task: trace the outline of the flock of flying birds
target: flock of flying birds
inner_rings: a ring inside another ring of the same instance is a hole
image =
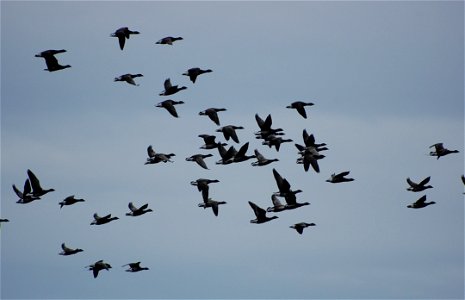
[[[265,209],[250,201],[248,202],[255,216],[250,222],[256,224],[265,223],[277,218],[276,214],[268,217],[267,213],[278,213],[283,211],[296,209],[310,204],[306,202],[298,202],[296,195],[303,190],[292,190],[290,182],[273,167],[272,171],[278,190],[271,195],[272,205]],[[250,165],[255,166],[265,166],[279,160],[277,158],[269,159],[263,156],[258,149],[254,149],[254,154],[248,155],[249,142],[242,145],[238,150],[233,146],[227,147],[226,143],[218,142],[215,135],[202,134],[198,136],[203,139],[205,144],[199,148],[206,150],[217,150],[220,158],[215,164],[224,165],[243,162],[252,159],[256,159]],[[315,137],[304,129],[302,133],[303,145],[295,143],[298,153],[297,164],[302,164],[306,173],[311,167],[315,172],[320,173],[319,161],[326,156],[320,153],[328,149],[326,143],[316,143]],[[282,143],[294,141],[283,138],[284,133],[282,128],[273,128],[271,115],[267,116],[264,121],[258,114],[254,114],[259,130],[255,134],[255,138],[263,140],[262,144],[279,151]],[[38,178],[31,170],[27,170],[27,177],[22,192],[13,184],[13,190],[19,199],[17,203],[26,204],[39,199],[55,189],[43,189]],[[227,202],[213,200],[209,194],[209,185],[220,180],[200,178],[189,183],[197,188],[202,196],[203,201],[197,205],[203,208],[211,208],[216,217],[219,212],[219,206]],[[66,50],[46,50],[34,56],[45,58],[46,70],[52,72],[70,68],[70,65],[61,65],[54,55],[66,52]],[[154,150],[153,145],[148,145],[147,150],[148,157],[145,162],[146,165],[173,162],[174,153],[161,153]],[[222,133],[226,141],[231,141],[239,145],[239,140],[236,130],[245,129],[241,126],[228,125],[217,128],[216,132]],[[140,32],[131,30],[127,27],[122,27],[110,35],[117,38],[122,51],[128,38]],[[408,191],[420,192],[433,187],[429,184],[430,176],[417,183],[407,177]],[[163,96],[173,95],[188,88],[184,86],[173,85],[168,77],[164,83],[164,90],[158,95]],[[208,116],[218,127],[221,123],[218,114],[227,108],[215,108],[211,107],[198,113],[202,116]],[[183,101],[175,101],[170,99],[158,103],[155,107],[164,108],[174,117],[178,117],[175,105],[183,104]],[[130,211],[125,215],[136,217],[152,211],[147,203],[137,208],[131,201],[128,205]],[[112,266],[100,259],[87,267],[96,279],[100,270],[109,270]],[[430,146],[435,149],[428,154],[439,158],[446,155],[460,151],[446,149],[441,142]],[[285,107],[291,109],[295,109],[303,118],[307,118],[305,107],[315,105],[310,102],[296,101]],[[214,154],[194,154],[184,160],[194,162],[204,169],[209,169],[205,160]],[[334,173],[326,181],[332,183],[352,182],[354,178],[348,178],[349,170],[338,173]],[[188,76],[191,82],[195,83],[198,77],[203,74],[213,72],[196,67],[187,70],[183,75]],[[120,219],[110,215],[100,216],[95,212],[91,225],[102,225]],[[132,85],[138,86],[134,79],[143,76],[142,74],[125,74],[113,79],[116,81],[122,81]],[[406,207],[411,208],[423,208],[436,202],[426,202],[426,194]],[[84,201],[72,195],[59,202],[60,208]],[[301,234],[305,228],[316,225],[315,223],[299,222],[289,227]],[[149,269],[141,266],[141,262],[135,262],[124,265],[129,267],[126,271],[133,273]],[[74,255],[84,250],[77,248],[73,249],[62,243],[62,251],[59,255]],[[184,39],[181,37],[166,37],[159,40],[156,44],[172,45],[176,41]],[[7,219],[0,219],[0,223],[10,221]],[[465,178],[462,174],[462,180],[465,185]],[[284,198],[284,204],[280,199]]]

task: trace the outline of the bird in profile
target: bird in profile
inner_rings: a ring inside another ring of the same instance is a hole
[[[273,162],[279,161],[280,160],[276,158],[272,159],[269,159],[265,157],[256,149],[254,151],[255,154],[255,158],[258,159],[250,164],[253,166],[264,166],[269,164]]]
[[[170,78],[167,78],[164,82],[164,86],[165,90],[158,95],[163,96],[165,96],[172,95],[182,90],[183,90],[188,88],[184,86],[179,87],[178,85],[172,85]]]
[[[160,44],[173,45],[173,42],[180,40],[184,40],[183,39],[182,37],[177,37],[167,36],[169,37],[165,37],[157,41],[156,44]]]
[[[44,189],[41,187],[39,179],[36,176],[32,171],[28,169],[27,172],[30,182],[32,189],[32,195],[35,197],[40,197],[50,192],[56,191],[52,188],[48,189]]]
[[[303,164],[306,173],[311,165],[315,172],[320,173],[320,168],[317,160],[324,158],[326,156],[319,153],[319,152],[324,150],[328,150],[325,143],[321,143],[317,144],[315,141],[315,138],[313,134],[309,135],[304,128],[302,135],[305,146],[297,144],[294,145],[299,151],[300,157],[295,161],[299,164]]]
[[[296,109],[299,114],[304,118],[306,119],[307,118],[307,114],[305,108],[305,106],[312,106],[315,104],[310,102],[309,102],[296,101],[285,107],[291,109]]]
[[[424,195],[415,202],[407,206],[409,208],[417,209],[427,207],[425,206],[431,205],[436,203],[434,201],[428,202],[426,202],[426,195]]]
[[[152,212],[153,211],[152,209],[148,209],[148,204],[145,204],[138,208],[131,202],[129,202],[128,207],[130,210],[131,211],[125,214],[128,216],[139,216],[144,214],[148,212]]]
[[[204,160],[206,158],[214,156],[211,154],[196,154],[191,156],[187,158],[186,157],[186,161],[191,161],[195,162],[200,166],[205,169],[209,169],[208,168]]]
[[[84,201],[86,200],[82,199],[75,198],[75,195],[71,195],[71,196],[66,197],[63,201],[59,202],[60,208],[60,210],[63,206],[68,205],[72,205],[78,202],[86,202]]]
[[[12,187],[17,196],[18,196],[19,200],[18,199],[16,203],[25,204],[32,202],[32,201],[40,199],[40,197],[35,196],[31,194],[31,187],[30,180],[26,178],[24,185],[23,192],[21,192],[13,183]]]
[[[72,255],[76,254],[80,252],[83,252],[83,250],[78,248],[74,249],[70,248],[65,245],[65,243],[63,243],[62,242],[61,247],[63,251],[58,254],[65,256]]]
[[[212,72],[212,70],[210,69],[203,69],[196,67],[195,68],[191,68],[189,69],[184,73],[182,75],[188,76],[192,83],[195,83],[196,80],[199,75]]]
[[[207,150],[219,148],[218,147],[220,143],[223,147],[224,146],[228,145],[225,143],[217,142],[215,141],[216,137],[217,136],[206,134],[201,134],[197,136],[203,139],[205,144],[200,147],[200,149],[205,149]]]
[[[163,163],[169,162],[173,162],[170,158],[176,155],[173,153],[168,154],[160,153],[156,153],[152,146],[153,145],[149,145],[147,149],[148,156],[149,156],[144,164],[146,165],[149,164],[155,164],[161,162],[165,162]]]
[[[178,118],[178,114],[176,110],[175,105],[181,104],[185,104],[184,103],[183,101],[177,101],[169,99],[161,102],[156,105],[156,107],[163,108],[164,108],[174,117]]]
[[[93,271],[93,277],[96,278],[101,270],[105,270],[109,271],[110,268],[112,268],[110,264],[107,263],[102,260],[100,260],[96,262],[95,263],[88,266],[86,266],[89,270]]]
[[[140,262],[130,263],[126,264],[121,267],[129,266],[129,268],[125,271],[128,272],[137,272],[145,270],[149,270],[149,268],[145,267],[141,267],[140,264],[142,262],[138,261]]]
[[[251,155],[247,155],[246,153],[248,149],[249,146],[249,142],[246,143],[240,147],[238,151],[234,153],[233,157],[231,158],[233,163],[237,163],[245,161],[256,157],[255,154]]]
[[[313,223],[299,222],[301,223],[297,223],[289,227],[294,229],[300,234],[302,234],[304,229],[310,226],[317,226],[315,225],[317,224]]]
[[[57,54],[67,52],[67,51],[63,49],[61,50],[49,50],[43,51],[38,54],[35,55],[35,57],[41,57],[45,59],[45,64],[46,62],[47,69],[43,69],[46,71],[52,72],[72,67],[69,65],[60,65],[57,60],[55,56]]]
[[[117,217],[111,217],[111,214],[109,214],[105,216],[101,217],[96,213],[94,213],[93,218],[94,216],[94,220],[89,224],[92,225],[101,225],[106,224],[112,221],[120,219]]]
[[[427,177],[420,182],[418,183],[414,182],[409,178],[406,179],[406,180],[409,185],[410,186],[406,189],[409,191],[418,192],[423,191],[429,188],[433,188],[434,187],[430,185],[426,185],[428,184],[430,180],[430,176]]]
[[[263,139],[266,141],[270,139],[279,135],[284,135],[283,130],[282,128],[272,128],[272,118],[270,114],[267,116],[265,120],[264,120],[257,114],[255,114],[255,119],[260,129],[259,131],[255,132],[255,135],[257,139]]]
[[[200,178],[198,179],[190,182],[191,185],[196,186],[197,186],[198,191],[202,193],[202,198],[205,200],[203,201],[208,201],[209,197],[209,184],[212,183],[216,183],[220,182],[219,180],[215,179],[210,179]]]
[[[123,50],[124,48],[126,39],[129,39],[131,34],[140,34],[140,32],[136,31],[129,30],[129,28],[127,27],[122,27],[118,29],[117,30],[109,36],[113,37],[117,37],[119,42],[120,49]]]
[[[277,170],[273,168],[273,173],[276,183],[278,187],[279,191],[274,193],[276,195],[282,197],[287,197],[286,201],[290,201],[292,204],[293,200],[292,198],[295,198],[295,194],[302,192],[303,191],[299,189],[297,190],[291,190],[291,186],[287,179],[283,178],[278,172]]]
[[[211,207],[213,212],[215,216],[218,216],[218,212],[219,212],[218,206],[223,204],[227,204],[227,202],[223,201],[217,201],[210,198],[209,197],[206,201],[204,198],[204,202],[198,204],[199,207],[203,207],[205,209]]]
[[[250,220],[250,223],[257,224],[261,224],[272,220],[277,218],[279,217],[275,216],[270,217],[266,216],[266,210],[260,207],[254,203],[250,201],[248,201],[249,204],[253,210],[256,217],[256,219]]]
[[[216,132],[222,132],[224,137],[228,142],[230,138],[231,139],[235,142],[239,144],[239,140],[237,135],[236,130],[240,129],[244,129],[244,127],[240,126],[230,125],[226,125],[228,126],[224,126],[216,130]]]
[[[131,74],[127,73],[129,74],[125,74],[118,76],[120,77],[115,77],[114,80],[115,82],[119,81],[126,82],[129,84],[137,86],[139,86],[140,85],[135,83],[134,78],[140,77],[144,77],[143,76],[142,74]]]
[[[432,156],[436,156],[438,160],[441,156],[445,156],[449,154],[455,153],[459,153],[459,151],[457,150],[450,150],[444,147],[443,144],[444,143],[437,143],[435,144],[430,146],[430,148],[435,148],[435,150],[430,152],[429,155]]]
[[[354,181],[354,179],[352,178],[348,178],[344,177],[346,176],[351,172],[349,171],[346,171],[336,174],[335,173],[331,174],[330,178],[325,181],[327,182],[334,183],[338,183]]]
[[[209,108],[205,110],[200,112],[199,111],[199,115],[205,115],[209,117],[216,125],[220,126],[220,121],[218,116],[218,112],[222,111],[226,111],[226,108]]]
[[[277,136],[273,134],[272,134],[268,136],[267,137],[262,143],[262,145],[266,145],[270,148],[274,146],[277,152],[279,152],[280,146],[283,143],[287,142],[291,142],[294,140],[290,139],[285,139],[280,136]]]

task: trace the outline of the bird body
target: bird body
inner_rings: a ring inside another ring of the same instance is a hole
[[[232,139],[234,142],[239,143],[239,140],[237,135],[236,130],[240,129],[244,129],[244,127],[240,126],[230,125],[226,125],[228,126],[224,126],[216,130],[216,132],[222,132],[226,140],[229,141],[229,139]]]
[[[155,164],[161,162],[165,162],[163,163],[169,162],[173,162],[170,158],[176,155],[173,153],[168,154],[162,153],[156,153],[153,148],[152,145],[149,145],[147,149],[148,156],[149,156],[144,164],[146,165],[149,164]]]
[[[112,268],[110,264],[107,263],[102,260],[100,260],[94,263],[86,267],[90,270],[93,271],[93,277],[96,278],[101,270],[105,270],[109,271],[110,268]]]
[[[131,74],[127,73],[129,74],[120,75],[119,77],[115,77],[114,79],[115,83],[117,81],[123,81],[128,83],[132,85],[139,86],[139,84],[136,84],[134,80],[134,78],[140,77],[144,77],[143,76],[142,74]]]
[[[44,189],[41,187],[39,179],[36,176],[32,171],[28,169],[27,172],[30,182],[32,190],[32,195],[35,197],[41,197],[50,192],[56,191],[53,188],[49,189]]]
[[[183,40],[183,38],[181,37],[177,37],[167,36],[169,37],[165,37],[157,41],[156,44],[163,44],[172,45],[173,43],[174,42],[178,40]]]
[[[197,77],[202,74],[212,72],[212,70],[210,69],[204,69],[206,70],[196,67],[195,68],[191,68],[189,69],[184,73],[182,75],[188,76],[192,83],[195,83]]]
[[[102,225],[108,223],[112,221],[120,219],[117,217],[111,217],[111,214],[109,214],[105,216],[101,217],[96,213],[95,212],[93,216],[94,218],[90,225]]]
[[[49,50],[43,51],[38,54],[35,55],[35,57],[41,57],[45,59],[45,64],[46,62],[47,69],[43,69],[50,72],[61,70],[72,66],[68,65],[60,65],[55,57],[56,54],[67,52],[67,51],[63,49],[61,50]]]
[[[432,156],[436,156],[438,160],[441,156],[445,156],[449,154],[455,153],[459,153],[459,151],[457,150],[450,150],[444,147],[443,144],[444,143],[437,143],[435,144],[430,146],[430,148],[435,148],[435,150],[430,152],[429,155]]]
[[[23,192],[21,192],[13,183],[12,187],[17,196],[18,196],[19,200],[18,199],[16,203],[25,204],[32,202],[32,201],[40,199],[40,197],[32,195],[31,192],[31,187],[30,180],[28,179],[27,178],[24,184]]]
[[[78,202],[85,202],[85,200],[83,199],[78,199],[73,195],[66,197],[63,201],[59,202],[60,208],[61,208],[66,205],[72,205]]]
[[[417,209],[427,207],[425,206],[431,205],[436,203],[434,201],[428,202],[426,202],[426,195],[424,195],[415,202],[407,206],[409,208]]]
[[[205,110],[200,112],[199,111],[199,115],[205,115],[209,117],[216,125],[220,126],[220,121],[218,116],[218,112],[222,111],[226,111],[226,108],[209,108]]]
[[[184,86],[180,87],[177,85],[172,85],[169,77],[164,82],[164,86],[165,90],[158,95],[163,96],[165,96],[172,95],[182,90],[186,89],[188,88]]]
[[[248,201],[249,204],[253,210],[256,217],[256,219],[250,220],[250,223],[256,224],[260,224],[265,223],[274,219],[278,218],[279,217],[275,216],[270,217],[266,216],[266,210],[265,210],[254,203],[250,201]]]
[[[193,161],[197,163],[200,166],[205,169],[209,169],[208,168],[204,160],[205,158],[213,156],[212,154],[205,154],[207,155],[200,154],[196,154],[191,156],[187,158],[186,157],[186,161]]]
[[[136,31],[129,30],[129,28],[127,27],[122,27],[118,29],[117,30],[109,36],[113,37],[117,37],[119,42],[120,49],[123,50],[124,48],[126,39],[129,39],[131,34],[140,34],[140,32]]]
[[[153,210],[151,209],[146,209],[148,208],[148,204],[145,204],[138,208],[131,202],[129,202],[128,207],[130,210],[130,212],[125,214],[128,216],[139,216],[144,214],[148,212],[153,212]]]
[[[185,103],[182,101],[176,101],[169,99],[170,100],[165,100],[157,104],[156,107],[164,108],[173,116],[177,118],[178,118],[178,114],[174,105],[183,104]]]
[[[305,118],[306,120],[307,116],[305,109],[305,106],[312,106],[315,104],[310,102],[295,101],[288,106],[285,107],[291,109],[296,109],[299,114],[304,118]]]
[[[335,183],[349,182],[355,180],[352,178],[348,178],[344,177],[346,176],[351,172],[349,171],[346,171],[336,174],[335,173],[331,174],[330,178],[326,180],[326,182]]]
[[[62,242],[61,247],[63,251],[58,254],[66,256],[71,255],[73,255],[83,251],[83,250],[78,248],[74,249],[70,248],[65,245],[65,243],[63,243]]]
[[[294,229],[300,234],[302,234],[304,229],[310,226],[317,226],[315,225],[317,224],[313,223],[299,222],[301,223],[297,223],[289,227]]]
[[[213,212],[215,216],[218,216],[218,212],[219,212],[218,206],[223,204],[227,204],[227,202],[223,201],[217,201],[210,198],[209,197],[206,201],[204,198],[204,202],[197,205],[200,207],[207,208],[211,207]]]
[[[145,270],[149,270],[149,268],[145,267],[141,267],[140,264],[142,262],[137,262],[133,263],[129,263],[122,266],[122,267],[129,266],[129,268],[125,271],[128,272],[137,272]]]
[[[273,162],[279,161],[279,159],[268,159],[263,156],[257,149],[254,150],[255,155],[255,159],[256,157],[257,161],[251,163],[252,166],[264,166],[269,164]]]
[[[210,179],[200,178],[198,179],[189,183],[192,184],[190,185],[197,186],[198,191],[202,193],[202,198],[205,200],[203,201],[208,201],[209,197],[209,184],[212,183],[218,183],[219,181],[220,180],[212,179],[214,180]]]
[[[407,189],[408,191],[417,192],[423,191],[429,188],[434,188],[430,185],[427,185],[427,182],[428,184],[430,180],[430,176],[427,177],[420,182],[418,183],[414,182],[409,178],[406,179],[406,180],[409,185],[409,186]]]

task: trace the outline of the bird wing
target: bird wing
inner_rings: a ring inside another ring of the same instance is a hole
[[[150,145],[149,147],[148,145],[147,152],[149,157],[152,158],[156,155],[156,153],[153,149],[152,145]]]
[[[282,206],[282,204],[276,195],[273,194],[271,197],[272,201],[274,207],[278,207]]]
[[[249,142],[246,143],[242,146],[241,147],[237,153],[236,152],[236,156],[240,157],[245,156],[249,146]]]
[[[266,215],[266,211],[258,206],[254,203],[250,201],[248,201],[249,204],[252,208],[257,218],[260,218],[265,216]]]
[[[430,180],[430,176],[428,176],[428,177],[422,180],[418,185],[421,185],[422,186],[427,184]]]
[[[258,161],[265,161],[266,159],[256,148],[254,151],[256,157]]]
[[[171,88],[172,88],[172,84],[171,83],[170,78],[167,78],[164,82],[164,86],[165,90],[167,90]]]
[[[280,191],[282,189],[284,180],[280,174],[276,171],[277,170],[273,168],[273,174],[277,185]]]
[[[98,220],[102,218],[96,213],[95,212],[93,216],[95,220]]]
[[[306,111],[304,106],[301,104],[299,104],[295,106],[296,109],[301,116],[306,119],[307,117]]]
[[[422,197],[418,199],[415,203],[418,204],[424,204],[426,200],[426,195],[423,195]]]
[[[65,243],[63,243],[61,244],[61,248],[62,248],[64,252],[69,252],[73,250],[73,249],[70,248],[65,245]]]
[[[257,123],[259,127],[259,128],[263,130],[264,128],[265,121],[264,120],[260,118],[258,114],[255,114],[255,118]]]
[[[17,187],[13,184],[12,187],[17,196],[21,199],[23,198],[23,193],[20,192]]]
[[[207,110],[207,114],[210,119],[217,125],[219,126],[220,124],[219,118],[217,113],[216,111],[212,109],[213,110]]]
[[[40,191],[42,190],[39,179],[38,179],[32,171],[28,169],[27,172],[32,188],[33,192]]]
[[[272,121],[271,115],[269,114],[266,118],[264,122],[263,126],[265,130],[269,130],[271,129]]]
[[[128,206],[131,211],[134,212],[138,210],[138,208],[134,206],[132,202],[129,202]]]
[[[304,233],[303,232],[304,227],[303,229],[303,227],[297,224],[295,226],[295,230],[300,234]]]
[[[218,203],[216,201],[212,201],[211,206],[212,209],[215,216],[218,216]]]
[[[409,178],[406,179],[406,180],[408,184],[412,187],[417,187],[418,185],[418,184],[414,182]]]
[[[336,176],[343,177],[349,175],[350,171],[344,171],[340,173]]]
[[[173,104],[173,103],[167,100],[163,102],[163,106],[172,116],[177,117],[178,117],[178,115],[176,109]]]
[[[196,156],[195,159],[196,163],[202,167],[202,168],[207,169],[208,169],[208,168],[204,160],[201,156]]]

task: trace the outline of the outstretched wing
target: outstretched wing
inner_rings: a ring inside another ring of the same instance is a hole
[[[42,190],[39,179],[38,179],[32,171],[28,169],[27,172],[32,188],[33,191],[38,191]]]
[[[132,202],[129,202],[128,206],[131,211],[134,212],[138,210],[138,208],[134,206]]]

